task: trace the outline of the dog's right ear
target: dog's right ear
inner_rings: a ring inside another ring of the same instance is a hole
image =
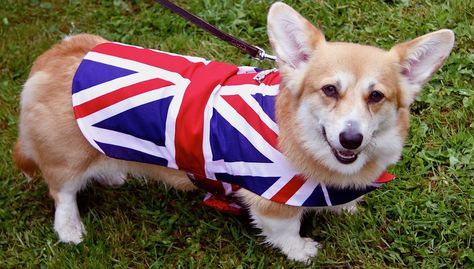
[[[415,99],[416,95],[418,95],[422,87],[441,66],[448,56],[453,48],[455,40],[455,36],[453,31],[446,29],[424,35],[415,39],[396,45],[390,51],[397,54],[399,58],[400,72],[402,80],[408,89],[403,100],[404,105],[409,106]]]
[[[291,7],[281,2],[277,2],[272,5],[269,11],[267,19],[267,29],[269,37],[273,50],[276,55],[280,71],[284,77],[286,75],[291,76],[285,78],[285,82],[291,84],[292,76],[299,75],[294,71],[303,71],[306,64],[316,47],[325,41],[323,33],[315,27],[307,20]],[[299,88],[298,85],[285,85],[293,91],[299,90],[290,88]]]

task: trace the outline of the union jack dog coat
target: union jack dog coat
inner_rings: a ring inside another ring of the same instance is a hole
[[[279,91],[280,75],[275,70],[263,71],[248,67],[241,67],[200,58],[179,55],[117,43],[104,43],[97,46],[86,55],[76,72],[72,87],[73,110],[81,131],[90,144],[105,155],[113,158],[159,165],[186,171],[199,185],[206,180],[218,185],[226,195],[241,187],[272,201],[293,206],[316,207],[345,204],[393,179],[392,175],[385,173],[364,189],[337,189],[302,178],[277,148],[278,128],[275,120],[274,109],[275,97]]]

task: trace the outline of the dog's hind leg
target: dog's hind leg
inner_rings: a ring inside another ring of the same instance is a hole
[[[47,182],[49,187],[50,194],[53,198],[55,202],[55,207],[54,228],[62,242],[73,243],[77,244],[81,242],[85,233],[85,228],[81,221],[76,200],[76,194],[87,182],[87,178],[83,175],[68,175],[68,173],[64,173],[65,170],[55,168],[43,170],[43,175]]]

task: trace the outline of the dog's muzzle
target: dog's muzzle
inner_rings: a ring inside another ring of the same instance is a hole
[[[339,137],[341,143],[347,150],[338,150],[332,146],[327,137],[326,131],[324,126],[322,126],[322,132],[325,139],[332,151],[335,157],[340,163],[345,164],[351,164],[357,160],[358,154],[351,150],[357,148],[361,145],[363,137],[361,134],[355,135],[351,135],[343,134],[346,132],[342,132]],[[343,137],[344,143],[341,141],[341,137]]]

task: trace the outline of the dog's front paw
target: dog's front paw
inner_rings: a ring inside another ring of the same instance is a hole
[[[319,247],[319,243],[309,238],[296,237],[292,239],[289,239],[285,245],[281,250],[286,254],[289,259],[302,262],[306,264],[311,264],[311,258],[316,256],[318,252]]]

